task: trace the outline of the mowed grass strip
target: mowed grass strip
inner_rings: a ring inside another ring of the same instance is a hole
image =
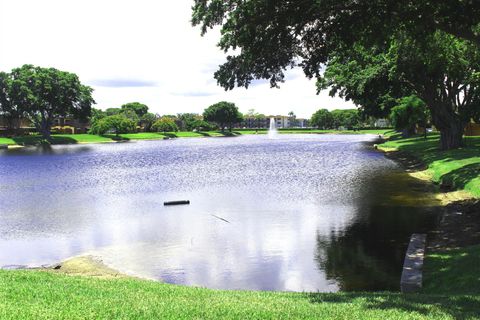
[[[439,149],[439,135],[433,134],[424,139],[423,137],[416,137],[405,139],[400,138],[392,139],[378,146],[389,150],[393,149],[409,153],[419,159],[428,167],[427,172],[433,182],[439,183],[450,187],[457,190],[466,190],[476,197],[480,197],[480,137],[465,137],[465,147],[459,149],[443,151]]]
[[[330,294],[251,291],[224,291],[172,285],[137,279],[101,279],[77,276],[68,276],[39,271],[14,271],[0,270],[0,311],[3,319],[181,319],[452,319],[480,317],[480,298],[476,296],[446,296],[417,294],[413,295],[404,295],[396,293],[334,293]]]

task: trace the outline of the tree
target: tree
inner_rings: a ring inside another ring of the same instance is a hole
[[[109,132],[113,132],[117,136],[123,133],[131,133],[136,131],[136,122],[122,115],[111,115],[100,119],[91,125],[90,133],[95,134],[99,134],[101,135]]]
[[[226,89],[231,89],[236,86],[247,86],[255,79],[269,79],[273,87],[284,80],[284,71],[296,65],[301,66],[308,77],[319,77],[321,65],[330,60],[332,51],[341,48],[348,48],[360,41],[368,47],[375,44],[382,44],[389,40],[391,35],[399,30],[404,30],[414,38],[420,39],[439,30],[470,41],[480,46],[479,19],[480,7],[476,1],[384,0],[371,1],[367,0],[267,1],[195,0],[192,10],[192,22],[194,26],[200,25],[202,34],[217,25],[221,25],[221,38],[218,46],[227,53],[231,49],[237,49],[238,54],[227,56],[227,60],[214,75],[218,83]]]
[[[143,127],[146,132],[150,132],[152,128],[153,123],[157,120],[157,118],[155,114],[147,112],[147,113],[143,115],[140,119],[140,123]]]
[[[334,128],[345,127],[343,128],[353,129],[359,126],[360,124],[360,115],[358,110],[356,109],[336,109],[338,110],[333,110],[331,111],[332,119],[332,124]]]
[[[311,125],[320,129],[328,129],[332,128],[333,124],[333,117],[331,113],[326,109],[318,109],[312,116],[310,122]]]
[[[403,131],[403,135],[407,137],[415,134],[415,126],[420,122],[425,128],[427,120],[427,110],[424,102],[416,96],[412,94],[412,96],[405,97],[400,100],[398,105],[392,108],[390,118],[396,130]]]
[[[174,120],[171,118],[165,116],[161,118],[155,121],[155,122],[152,126],[152,130],[153,130],[157,132],[176,132],[178,131],[178,127]]]
[[[77,75],[52,68],[48,68],[36,67],[32,65],[26,65],[12,70],[10,82],[11,90],[11,97],[12,101],[30,121],[34,124],[36,128],[42,135],[45,140],[51,142],[51,135],[50,130],[54,117],[70,115],[83,120],[89,118],[91,111],[91,106],[95,103],[92,97],[93,89],[87,86],[82,85]]]
[[[119,114],[133,121],[138,124],[140,120],[140,119],[136,112],[130,109],[122,109]]]
[[[195,120],[191,125],[192,130],[203,131],[208,131],[213,130],[217,127],[215,125],[203,120]]]
[[[202,118],[199,114],[193,113],[180,113],[182,114],[177,114],[177,118],[178,118],[180,122],[180,126],[182,130],[190,131],[194,129],[194,125],[197,121],[202,119]]]
[[[394,63],[388,56],[384,49],[376,47],[366,48],[360,45],[355,45],[352,47],[336,51],[328,62],[324,73],[317,80],[317,92],[328,89],[331,97],[337,95],[346,100],[350,100],[360,107],[363,115],[367,117],[384,118],[388,116],[392,107],[396,105],[399,98],[412,94],[411,90],[408,90],[403,82],[397,77],[392,77],[390,71],[394,67]]]
[[[432,121],[441,132],[441,148],[446,149],[461,147],[464,118],[472,113],[459,111],[465,105],[474,105],[477,71],[475,64],[479,61],[477,54],[480,46],[480,6],[474,1],[381,0],[375,1],[326,0],[312,1],[251,1],[239,2],[231,0],[196,0],[193,9],[192,24],[202,26],[202,33],[216,25],[222,25],[220,47],[226,52],[234,48],[238,54],[227,56],[227,60],[215,73],[216,81],[227,90],[239,86],[247,87],[255,79],[269,79],[272,87],[284,81],[284,71],[295,66],[301,66],[307,77],[321,78],[322,65],[338,57],[356,58],[350,54],[354,47],[373,48],[382,53],[389,63],[394,62],[390,69],[383,69],[373,77],[365,77],[373,82],[367,83],[369,92],[362,91],[362,82],[355,79],[359,101],[367,104],[361,106],[373,113],[377,108],[374,100],[380,101],[384,108],[381,112],[387,115],[395,99],[405,95],[415,94],[427,103],[432,115]],[[401,89],[407,91],[400,95],[391,88],[389,83],[382,84],[382,79],[394,79],[393,84],[401,83]],[[449,71],[448,82],[442,76],[442,59],[449,64],[443,64],[443,71]],[[454,62],[455,58],[460,72],[455,75]],[[461,98],[459,103],[447,104],[457,98]],[[445,42],[437,41],[441,34]],[[448,90],[449,83],[456,87]],[[463,77],[465,81],[455,82]]]
[[[206,121],[211,121],[217,123],[223,132],[227,125],[231,131],[234,124],[241,122],[243,118],[242,114],[238,110],[234,103],[222,101],[217,103],[210,106],[204,110],[203,116]]]
[[[105,111],[107,116],[116,115],[120,114],[121,113],[121,109],[119,108],[107,108]]]
[[[292,111],[291,110],[288,114],[289,126],[291,127],[295,127],[296,125],[296,116],[294,112]]]
[[[0,72],[0,114],[5,120],[7,124],[7,129],[11,130],[15,129],[16,125],[18,125],[19,120],[21,116],[21,112],[18,107],[18,106],[13,103],[11,97],[11,84],[9,81],[10,75],[4,72]]]
[[[391,44],[388,55],[394,62],[394,66],[391,70],[391,76],[400,78],[410,90],[427,104],[432,117],[432,122],[441,134],[440,143],[443,150],[457,148],[463,145],[463,135],[465,126],[478,111],[480,104],[480,49],[464,40],[460,40],[448,34],[437,32],[431,35],[426,36],[424,40],[420,42],[407,36],[399,35]]]
[[[127,110],[130,110],[134,112],[138,117],[138,118],[142,118],[148,111],[149,109],[147,105],[137,102],[129,102],[131,103],[127,103],[121,106],[121,111],[124,112]]]

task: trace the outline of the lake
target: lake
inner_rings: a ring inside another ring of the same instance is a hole
[[[427,185],[410,177],[395,163],[371,148],[374,135],[281,135],[274,139],[263,136],[252,135],[232,138],[199,138],[104,144],[37,147],[0,151],[0,266],[38,266],[52,264],[76,255],[89,254],[101,257],[107,264],[123,272],[169,283],[225,289],[315,291],[398,290],[404,254],[411,234],[432,229],[438,218],[438,205]],[[163,201],[190,199],[191,205],[164,207]]]

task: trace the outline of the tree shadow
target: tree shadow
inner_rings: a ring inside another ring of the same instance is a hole
[[[306,293],[305,296],[311,303],[331,303],[346,304],[357,303],[367,310],[397,310],[406,312],[417,313],[427,316],[438,317],[440,312],[447,314],[456,319],[475,318],[480,316],[480,310],[478,306],[480,302],[480,297],[476,296],[453,295],[447,296],[436,295],[414,294],[385,293]]]
[[[130,140],[130,138],[124,137],[119,135],[111,134],[104,134],[99,136],[110,139],[114,141],[121,142],[131,141]]]
[[[425,265],[424,293],[446,292],[458,294],[480,295],[480,278],[477,267],[480,256],[480,246],[476,245],[465,248],[452,250],[444,250],[431,253],[426,260]],[[436,280],[441,279],[445,281]]]
[[[32,146],[45,144],[49,144],[42,136],[38,135],[31,135],[29,136],[15,136],[10,138],[16,143],[16,144],[24,146]],[[52,135],[51,137],[52,139],[51,144],[57,145],[58,144],[77,144],[78,142],[74,139],[70,137]]]
[[[441,176],[442,186],[451,189],[462,189],[469,183],[474,179],[479,177],[480,173],[480,163],[473,163],[449,172]]]
[[[201,135],[205,137],[211,137],[211,135],[209,133],[201,131],[197,131],[196,133]]]

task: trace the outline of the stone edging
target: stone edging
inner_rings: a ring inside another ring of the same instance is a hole
[[[426,238],[426,234],[412,234],[408,248],[405,257],[401,279],[400,283],[401,291],[402,293],[406,293],[415,292],[422,288],[422,281],[423,277],[422,272],[425,250]]]

